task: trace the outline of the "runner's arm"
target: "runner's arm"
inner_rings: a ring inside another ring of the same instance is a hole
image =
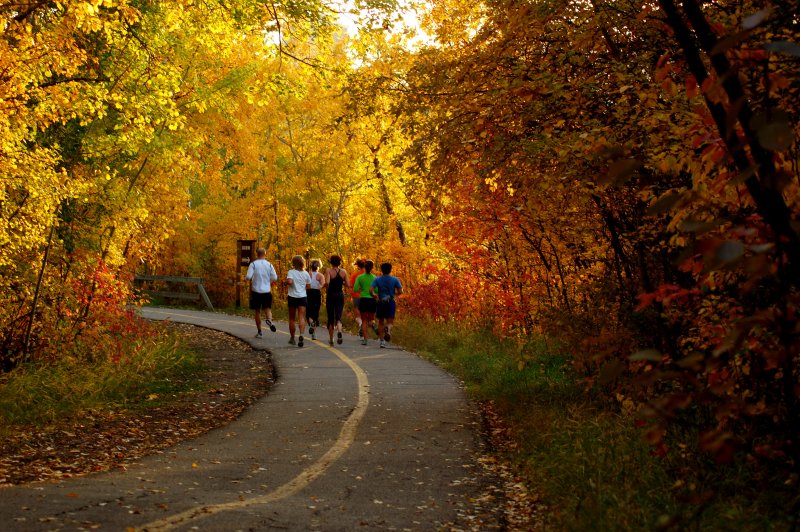
[[[376,277],[371,283],[369,287],[369,293],[373,298],[378,299],[379,295],[380,294],[376,293],[374,289],[378,287],[376,282],[378,278]]]

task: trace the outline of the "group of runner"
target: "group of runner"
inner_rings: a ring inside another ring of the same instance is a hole
[[[348,277],[346,270],[341,267],[342,258],[333,254],[329,259],[330,267],[323,273],[319,270],[322,266],[320,259],[311,259],[308,272],[304,259],[300,254],[292,257],[292,268],[287,274],[285,281],[288,287],[287,297],[289,316],[290,345],[304,346],[304,332],[307,324],[312,341],[316,339],[315,328],[319,326],[319,315],[322,304],[322,290],[326,293],[325,299],[329,345],[334,345],[334,332],[338,344],[343,343],[342,328],[342,319],[345,303],[345,291],[349,291],[353,302],[355,317],[362,345],[367,345],[368,329],[372,329],[380,341],[380,348],[390,341],[396,312],[395,297],[402,293],[403,288],[398,278],[391,275],[392,265],[388,262],[380,265],[381,275],[377,276],[372,273],[375,264],[371,260],[359,259],[354,264],[358,270]],[[275,333],[276,328],[272,321],[272,300],[271,285],[277,281],[277,273],[271,263],[265,259],[266,249],[258,248],[256,259],[248,266],[247,279],[251,281],[250,294],[250,309],[255,311],[256,338],[262,338],[261,310],[265,311],[265,325]],[[295,332],[299,333],[295,342]]]

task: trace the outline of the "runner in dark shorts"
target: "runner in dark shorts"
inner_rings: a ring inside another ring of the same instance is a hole
[[[273,300],[271,292],[263,293],[252,291],[250,291],[249,306],[250,310],[260,310],[271,309]]]
[[[326,296],[327,326],[329,334],[329,344],[333,346],[333,338],[334,328],[337,332],[337,343],[342,344],[342,318],[345,300],[344,289],[349,287],[346,271],[341,268],[341,258],[337,255],[332,255],[329,260],[332,266],[326,273],[326,279],[327,289]]]
[[[301,298],[289,296],[287,299],[289,308],[294,308],[307,307],[308,303],[307,297],[301,297]]]
[[[359,276],[364,273],[364,269],[365,259],[361,258],[357,258],[354,264],[356,271],[352,273],[349,280],[351,289],[350,292],[353,304],[353,316],[357,325],[358,332],[358,336],[362,336],[362,320],[359,307],[361,294],[354,290],[355,282],[358,277]]]
[[[261,319],[261,310],[265,311],[265,322],[267,326],[271,331],[275,332],[276,328],[272,321],[272,301],[271,284],[277,281],[277,274],[273,266],[266,259],[266,249],[260,246],[257,250],[257,259],[249,263],[246,279],[250,281],[250,291],[249,308],[254,311],[255,322],[257,329],[256,338],[262,338]]]
[[[288,271],[286,281],[288,288],[287,296],[289,316],[289,329],[290,337],[289,344],[295,345],[295,331],[299,328],[299,335],[296,345],[303,348],[304,342],[304,331],[306,324],[305,312],[307,305],[307,290],[311,280],[309,273],[305,269],[305,259],[300,255],[295,255],[292,259],[292,264],[293,268]]]
[[[370,294],[377,300],[376,316],[378,320],[378,328],[383,333],[380,343],[380,347],[385,347],[387,342],[391,340],[391,334],[396,312],[395,296],[402,293],[402,285],[397,277],[391,276],[392,266],[390,263],[383,263],[380,267],[382,275],[373,280],[369,289]]]
[[[321,289],[325,284],[325,276],[317,270],[321,267],[321,261],[318,259],[312,259],[310,262],[310,272],[311,282],[307,291],[308,303],[306,315],[312,340],[316,340],[315,333],[315,327],[319,327],[319,317],[322,301],[322,294]]]
[[[381,322],[387,319],[394,319],[396,315],[396,303],[392,298],[386,301],[378,300],[376,308],[376,318]],[[382,325],[379,323],[379,327]]]
[[[369,327],[373,326],[377,334],[377,327],[374,322],[375,312],[375,299],[370,293],[370,286],[375,277],[371,272],[374,265],[373,261],[367,260],[364,265],[366,271],[358,277],[353,288],[354,292],[360,293],[359,308],[362,321],[362,345],[367,345],[367,332]]]

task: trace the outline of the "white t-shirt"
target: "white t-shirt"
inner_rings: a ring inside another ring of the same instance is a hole
[[[293,283],[289,285],[288,292],[288,297],[300,298],[307,298],[306,285],[310,283],[311,279],[307,271],[303,270],[292,269],[287,272],[287,279],[292,279]]]
[[[257,259],[249,264],[246,278],[251,281],[251,291],[259,293],[269,293],[271,290],[271,283],[277,281],[277,274],[272,264],[265,259]]]

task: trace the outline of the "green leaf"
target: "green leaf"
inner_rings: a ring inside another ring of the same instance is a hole
[[[655,349],[646,349],[635,352],[628,357],[630,361],[646,361],[659,362],[663,359],[663,355],[659,351]]]
[[[789,149],[792,145],[794,141],[794,134],[790,125],[788,122],[778,121],[766,125],[757,131],[758,138],[761,145],[770,150],[776,152],[781,152]]]
[[[744,31],[729,36],[717,42],[717,43],[712,49],[710,53],[711,55],[715,55],[723,53],[735,46],[744,40],[750,35],[751,31]]]
[[[745,245],[741,241],[735,240],[726,240],[719,245],[716,250],[714,256],[717,260],[723,264],[729,264],[740,259],[743,255],[745,251]]]
[[[762,244],[755,244],[750,246],[750,249],[755,253],[759,254],[769,252],[774,249],[775,245],[774,243],[766,243]]]
[[[777,152],[784,151],[791,147],[794,141],[794,134],[788,114],[781,109],[772,108],[760,113],[753,118],[750,124],[756,132],[758,139],[762,146],[769,150]]]
[[[679,229],[684,232],[695,233],[704,233],[716,229],[722,223],[718,221],[707,221],[692,219],[687,219],[680,223]]]
[[[678,366],[684,369],[691,369],[696,370],[701,368],[701,364],[705,359],[705,354],[698,352],[694,352],[677,361]]]
[[[734,185],[738,185],[745,182],[748,179],[756,174],[758,167],[757,165],[753,165],[742,172],[734,178],[729,181],[729,184]]]
[[[746,30],[750,30],[755,28],[760,25],[766,20],[767,20],[771,13],[772,9],[763,9],[745,18],[741,26]]]
[[[673,209],[678,204],[682,197],[682,194],[675,192],[668,192],[660,197],[656,202],[647,209],[647,214],[653,216],[663,214]]]
[[[791,42],[787,41],[777,41],[775,42],[767,43],[764,48],[769,51],[775,53],[780,53],[797,57],[800,57],[800,46],[796,43]]]

